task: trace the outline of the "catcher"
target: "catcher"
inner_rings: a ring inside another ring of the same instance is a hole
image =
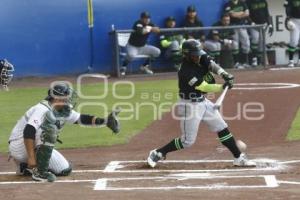
[[[227,124],[222,117],[218,110],[214,109],[214,104],[203,96],[208,92],[220,92],[227,86],[230,90],[233,86],[234,77],[214,62],[201,48],[201,44],[196,40],[192,39],[184,42],[182,47],[183,57],[184,57],[180,71],[178,72],[180,101],[178,105],[178,112],[181,118],[180,119],[181,137],[174,139],[164,146],[160,148],[150,151],[147,161],[150,167],[155,167],[159,161],[164,159],[168,153],[191,147],[196,140],[200,123],[202,122],[206,123],[211,131],[217,133],[219,140],[232,154],[234,158],[233,165],[242,167],[249,166],[256,166],[255,162],[248,160],[246,154],[241,152],[236,143],[233,135],[230,131]],[[212,72],[222,77],[226,83],[222,84],[216,84],[214,79],[210,72]]]
[[[3,89],[7,91],[8,90],[8,86],[11,81],[12,81],[14,69],[14,66],[5,59],[4,60],[0,60],[0,84],[2,85]]]
[[[17,171],[15,172],[19,175],[32,175],[32,179],[36,181],[48,182],[52,182],[56,180],[56,176],[66,176],[70,174],[72,170],[71,166],[61,153],[54,149],[55,143],[60,141],[58,138],[59,133],[62,129],[65,123],[78,124],[90,126],[100,126],[105,125],[117,134],[120,130],[120,125],[116,116],[118,113],[117,111],[113,112],[106,118],[101,118],[89,115],[81,114],[73,110],[76,102],[76,93],[65,83],[59,83],[53,85],[48,91],[48,96],[43,100],[28,110],[17,123],[13,129],[9,141],[9,145],[10,157],[13,158],[17,166]]]

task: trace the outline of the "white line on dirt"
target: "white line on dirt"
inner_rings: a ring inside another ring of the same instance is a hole
[[[107,179],[105,178],[101,179],[98,179],[95,184],[94,186],[94,190],[105,190],[107,186]]]
[[[8,181],[4,182],[0,182],[0,185],[6,185],[21,184],[38,184],[47,183],[49,182],[44,182],[28,181]],[[58,180],[54,182],[57,183],[82,183],[91,182],[95,182],[98,180]]]
[[[279,185],[275,176],[273,175],[267,175],[265,176],[264,177],[265,181],[267,185],[267,186],[271,188],[272,187],[278,187]]]
[[[300,163],[300,160],[292,160],[290,161],[286,161],[278,162],[281,164],[289,164]]]
[[[290,181],[282,181],[278,180],[277,182],[280,184],[289,184],[296,185],[300,185],[300,182]]]
[[[104,172],[111,172],[115,171],[118,167],[120,162],[118,161],[112,161],[105,167]]]

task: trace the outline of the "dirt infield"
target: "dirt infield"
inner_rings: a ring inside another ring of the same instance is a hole
[[[232,157],[218,142],[215,134],[209,133],[205,126],[201,127],[197,142],[192,148],[170,154],[166,162],[159,164],[157,168],[149,170],[144,161],[148,155],[149,150],[161,146],[173,138],[180,135],[178,122],[173,120],[170,113],[165,114],[162,120],[154,122],[141,133],[134,137],[127,145],[118,145],[111,147],[62,150],[63,154],[70,160],[74,167],[74,173],[69,177],[60,177],[56,183],[33,183],[29,177],[18,177],[11,173],[6,173],[15,171],[13,162],[7,163],[6,154],[0,154],[0,199],[42,199],[46,200],[55,199],[73,200],[86,199],[120,199],[124,200],[183,199],[220,199],[224,200],[241,199],[300,199],[300,142],[289,142],[285,141],[286,134],[300,104],[300,87],[292,84],[300,84],[300,69],[293,70],[271,71],[254,71],[234,72],[238,83],[248,83],[247,86],[237,85],[239,89],[231,91],[225,99],[224,116],[229,117],[239,109],[238,105],[244,106],[248,102],[261,102],[264,106],[265,110],[263,119],[256,121],[247,120],[242,116],[240,120],[228,121],[233,134],[247,143],[249,156],[261,164],[256,168],[234,168],[231,164]],[[252,84],[250,89],[250,83],[276,83],[274,84]],[[288,83],[288,88],[280,89],[281,86],[287,86],[283,83]]]

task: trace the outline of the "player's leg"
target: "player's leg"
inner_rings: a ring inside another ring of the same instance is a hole
[[[235,65],[237,65],[237,64],[239,60],[239,43],[234,40],[233,40],[231,44],[229,46],[229,50],[233,51],[232,52],[232,54]]]
[[[127,53],[125,58],[122,64],[122,66],[120,70],[121,74],[124,75],[125,75],[125,72],[126,74],[128,64],[138,55],[138,50],[139,52],[138,48],[133,46],[129,44],[127,44],[126,49],[126,53]]]
[[[246,29],[239,29],[239,34],[241,46],[241,61],[244,66],[244,67],[248,67],[249,65],[249,60],[250,44],[250,39],[248,33]]]
[[[233,40],[239,47],[240,41],[240,30],[238,29],[236,29],[234,30],[235,34],[233,36]],[[235,66],[234,67],[239,69],[244,67],[241,65],[241,63],[242,61],[240,56],[239,55],[238,53],[236,57],[237,59],[235,63]]]
[[[208,51],[209,55],[213,57],[215,60],[215,62],[219,64],[220,62],[220,57],[221,47],[221,43],[217,41],[210,40],[206,40],[204,44],[204,48]]]
[[[61,153],[54,149],[51,156],[49,164],[49,170],[55,174],[55,175],[60,176],[67,176],[72,172],[72,168],[68,161],[66,159]]]
[[[215,109],[214,110],[214,105],[211,101],[207,100],[205,102],[207,108],[203,118],[203,120],[208,126],[210,130],[210,131],[215,132],[217,133],[220,141],[232,154],[234,158],[234,160],[233,164],[236,166],[255,166],[255,163],[247,159],[246,154],[241,152],[239,148],[238,148],[234,137],[232,133],[230,132],[227,124],[222,117],[219,111]]]
[[[259,53],[260,34],[259,31],[255,29],[251,29],[250,31],[251,39],[251,44],[252,58],[252,62],[251,63],[253,67],[254,65],[254,67],[258,65]]]
[[[290,30],[290,41],[288,49],[289,55],[289,62],[288,66],[290,67],[294,67],[295,66],[294,55],[297,50],[297,46],[299,42],[300,26],[299,28],[296,24],[296,20],[295,19],[291,19],[292,22],[295,23],[296,26],[295,27],[293,30]]]
[[[9,151],[10,157],[14,160],[16,167],[16,174],[19,175],[31,175],[27,168],[27,154],[23,138],[19,138],[21,139],[15,140],[10,142],[9,147]]]
[[[152,60],[160,56],[161,52],[160,49],[154,46],[150,45],[145,45],[145,46],[140,48],[139,53],[139,54],[144,55],[150,56],[150,58],[146,60],[142,66],[141,65],[141,70],[148,74],[153,74],[153,71],[150,70],[149,67],[151,60]]]
[[[164,159],[168,153],[186,148],[187,148],[193,145],[196,140],[198,131],[199,125],[206,109],[204,104],[202,103],[188,103],[181,101],[178,106],[178,113],[180,117],[180,126],[182,135],[180,138],[176,138],[172,140],[167,144],[158,149],[154,150],[151,151],[147,160],[149,165],[152,167],[155,167],[158,161]]]

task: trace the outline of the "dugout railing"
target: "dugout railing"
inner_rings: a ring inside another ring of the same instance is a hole
[[[267,54],[266,47],[266,29],[267,29],[266,25],[243,25],[239,26],[230,26],[198,27],[193,27],[171,28],[161,28],[160,31],[161,33],[165,33],[169,32],[183,34],[196,32],[203,31],[217,30],[234,29],[232,30],[239,29],[257,29],[262,37],[263,49],[263,67],[267,68],[266,67],[266,63],[267,65],[266,58],[265,60]],[[121,34],[130,33],[134,31],[130,29],[126,30],[117,30],[115,29],[110,32],[113,42],[113,61],[114,61],[113,65],[115,74],[119,77],[121,76],[120,72],[121,62],[121,48],[119,42],[119,35]]]

